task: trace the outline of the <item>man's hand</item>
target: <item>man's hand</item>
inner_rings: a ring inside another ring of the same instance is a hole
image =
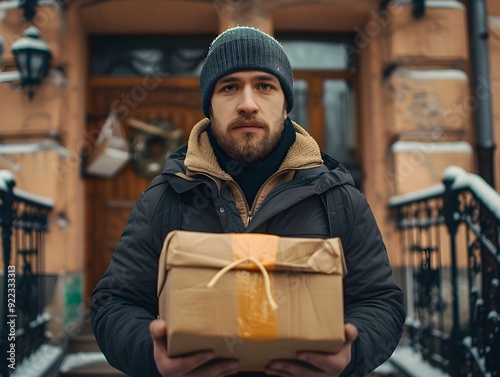
[[[239,363],[235,360],[215,360],[213,352],[200,352],[186,356],[171,358],[168,356],[166,339],[167,329],[166,322],[162,320],[155,320],[150,323],[149,329],[153,339],[154,351],[154,357],[156,364],[158,370],[163,377],[193,377],[197,376],[204,377],[219,377],[228,376],[234,374],[238,371]]]
[[[349,364],[351,360],[351,350],[352,344],[358,335],[358,331],[355,325],[349,324],[344,325],[346,341],[336,354],[329,354],[314,352],[302,352],[298,353],[297,357],[299,361],[289,360],[276,360],[271,362],[266,369],[266,374],[270,375],[286,377],[315,377],[338,376]]]

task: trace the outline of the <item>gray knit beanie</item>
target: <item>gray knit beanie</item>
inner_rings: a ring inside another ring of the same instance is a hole
[[[265,33],[250,27],[236,27],[227,30],[218,36],[211,44],[200,75],[200,88],[202,100],[202,108],[204,113],[208,118],[213,91],[217,81],[224,76],[238,71],[253,70],[265,71],[277,77],[282,87],[287,104],[287,111],[290,112],[294,104],[293,87],[293,75],[290,63],[281,45],[277,40]]]

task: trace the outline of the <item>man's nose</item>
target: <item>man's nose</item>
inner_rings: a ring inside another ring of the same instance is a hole
[[[239,113],[256,113],[259,109],[255,99],[255,94],[252,89],[251,87],[244,87],[244,88],[241,93],[240,100],[237,109]]]

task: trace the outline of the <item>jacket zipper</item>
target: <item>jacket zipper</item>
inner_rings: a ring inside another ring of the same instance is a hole
[[[245,207],[246,218],[245,227],[249,227],[248,226],[253,216],[252,215],[251,210],[249,206],[243,191],[237,182],[233,179],[231,179],[231,181],[235,186],[237,190],[241,196],[243,200]]]
[[[271,179],[279,174],[292,171],[293,170],[297,171],[298,170],[304,170],[312,167],[303,167],[305,168],[293,169],[283,169],[277,171],[273,174],[262,184],[255,197],[254,201],[250,210],[247,214],[247,221],[246,228],[249,224],[254,215],[256,208],[257,199],[260,195],[262,191],[265,186]],[[261,207],[270,199],[281,192],[289,188],[298,187],[302,186],[305,182],[309,183],[309,180],[294,185],[285,187],[275,191],[269,194],[264,200],[261,205]],[[246,199],[245,202],[246,204]]]
[[[303,168],[295,169],[285,169],[279,170],[272,174],[261,186],[258,191],[256,195],[253,203],[251,207],[249,206],[243,191],[237,182],[231,177],[231,182],[235,185],[243,200],[245,206],[246,218],[245,227],[248,227],[250,223],[254,216],[256,209],[257,198],[260,196],[262,191],[265,186],[271,179],[279,174],[290,171],[295,170],[303,170],[308,169],[313,167],[308,166]],[[280,193],[286,190],[291,188],[303,186],[305,183],[309,183],[311,180],[307,179],[298,184],[293,185],[284,187],[273,192],[262,202],[261,207],[271,199]],[[220,191],[221,189],[219,180],[220,178],[210,176],[209,174],[202,172],[197,172],[197,173],[208,177],[214,181],[218,190],[218,195],[220,199]]]
[[[282,192],[292,188],[295,188],[304,186],[304,185],[309,183],[315,178],[309,178],[311,179],[306,179],[299,184],[289,185],[272,192],[263,202],[261,206],[262,206],[270,200]]]

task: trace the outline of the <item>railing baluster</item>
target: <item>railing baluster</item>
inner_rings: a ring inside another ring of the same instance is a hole
[[[408,296],[406,301],[408,318],[406,326],[410,343],[426,360],[442,369],[452,376],[469,376],[498,377],[500,372],[500,286],[500,196],[481,179],[453,166],[445,172],[443,184],[412,194],[407,194],[391,198],[390,207],[397,211],[396,219],[401,239],[407,276],[402,278]],[[450,260],[444,259],[441,230],[449,234]],[[451,329],[445,315],[451,308]],[[468,305],[467,312],[460,312]],[[465,239],[465,245],[458,243]],[[461,282],[461,276],[468,281]],[[467,292],[460,287],[467,287]],[[466,254],[460,255],[463,250]]]
[[[3,260],[4,271],[3,274],[3,296],[2,311],[1,342],[1,355],[8,355],[9,348],[8,343],[9,326],[8,325],[9,307],[8,303],[9,293],[9,268],[11,261],[11,242],[13,218],[12,208],[14,199],[12,190],[14,185],[14,180],[3,180],[0,184],[3,184],[3,190],[0,190],[0,224],[2,228],[2,238]],[[0,363],[2,376],[7,376],[9,371],[7,363]]]
[[[7,377],[14,371],[12,365],[17,366],[28,356],[39,348],[45,341],[45,320],[42,315],[45,306],[44,297],[45,292],[43,281],[44,266],[43,261],[43,233],[47,231],[47,217],[54,204],[49,200],[37,197],[14,188],[15,183],[11,174],[5,171],[0,171],[0,223],[2,234],[2,248],[4,268],[3,284],[2,323],[0,338],[1,351],[2,357],[7,358],[13,348],[13,360],[9,365],[2,360],[0,364],[0,376]],[[15,290],[15,303],[10,301],[13,294],[11,290]],[[14,326],[9,325],[8,320],[13,320]]]

